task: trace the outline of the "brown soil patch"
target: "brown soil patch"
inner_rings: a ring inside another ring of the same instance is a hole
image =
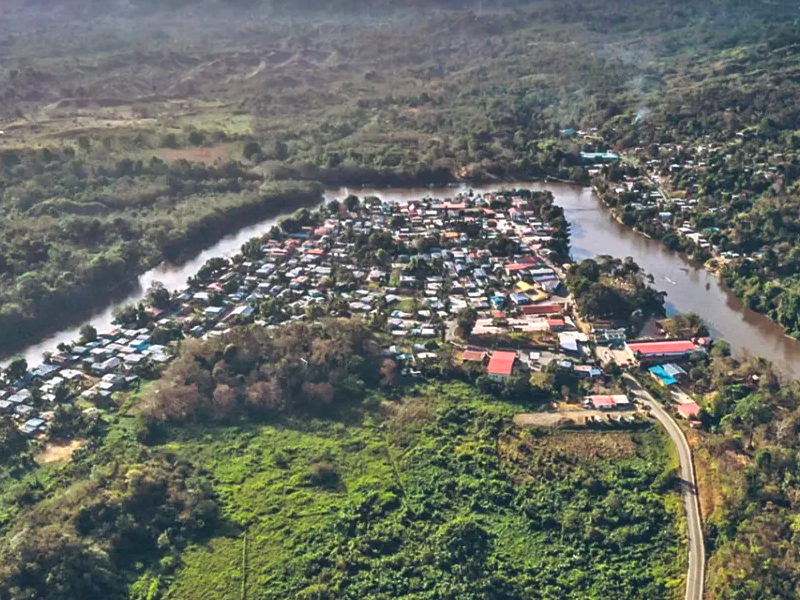
[[[690,430],[686,433],[692,449],[697,480],[701,514],[704,520],[713,520],[718,509],[736,502],[740,499],[745,487],[744,470],[749,461],[747,457],[729,448],[724,439]]]
[[[85,444],[85,440],[72,440],[68,442],[51,443],[47,445],[43,451],[36,457],[36,461],[40,464],[52,464],[69,461],[72,457],[73,453]]]
[[[384,407],[389,417],[387,424],[387,438],[390,443],[400,448],[406,448],[420,431],[435,419],[435,413],[427,400],[423,398],[414,398],[397,405],[386,403]]]
[[[163,152],[163,158],[168,163],[172,163],[184,159],[190,162],[201,163],[211,165],[217,162],[226,160],[230,157],[232,150],[232,143],[222,143],[206,147],[176,149],[168,149]]]

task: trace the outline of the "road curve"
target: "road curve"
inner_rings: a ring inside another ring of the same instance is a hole
[[[649,406],[654,417],[664,426],[677,448],[679,457],[683,502],[686,515],[689,550],[689,561],[685,600],[703,600],[706,557],[704,539],[700,511],[697,485],[691,451],[685,436],[675,421],[653,397],[639,383],[633,376],[624,375],[626,384],[642,403]]]

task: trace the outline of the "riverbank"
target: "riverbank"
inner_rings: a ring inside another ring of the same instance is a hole
[[[608,210],[590,188],[573,184],[530,182],[509,182],[504,186],[554,192],[556,204],[564,208],[565,216],[571,225],[571,252],[576,261],[609,253],[619,258],[630,256],[654,277],[655,287],[668,293],[666,308],[669,315],[693,312],[701,316],[714,336],[727,339],[735,350],[744,351],[770,359],[782,371],[793,377],[800,377],[800,343],[785,336],[782,328],[765,316],[750,310],[712,274],[667,248],[658,240],[650,239],[613,219]],[[267,232],[276,223],[277,219],[261,222],[219,242],[180,267],[166,265],[146,272],[133,285],[136,289],[120,305],[139,301],[153,281],[163,282],[170,289],[177,289],[210,258],[235,253],[247,239]],[[326,189],[326,195],[342,200],[351,192],[361,196],[375,195],[385,200],[403,202],[424,197],[452,198],[460,192],[484,193],[505,187],[499,183],[489,186],[460,183],[442,187],[394,188],[384,189],[367,187]],[[23,354],[32,365],[40,361],[43,352],[53,350],[61,341],[66,343],[77,338],[81,322],[51,335],[26,348]],[[109,328],[113,319],[113,305],[87,321],[100,331]]]

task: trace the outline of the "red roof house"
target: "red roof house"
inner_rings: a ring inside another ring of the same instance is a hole
[[[699,413],[701,409],[697,403],[693,402],[678,405],[678,410],[681,415],[686,419],[690,421],[694,420],[698,420]]]
[[[487,371],[490,377],[498,379],[502,379],[508,377],[512,374],[514,365],[517,358],[516,352],[511,352],[495,351],[491,356]]]
[[[597,410],[612,410],[617,407],[617,403],[615,400],[614,396],[608,395],[594,395],[587,398],[593,408]]]
[[[563,306],[559,304],[550,303],[552,304],[535,304],[522,306],[522,313],[528,315],[544,315],[553,314],[558,315],[563,313]]]

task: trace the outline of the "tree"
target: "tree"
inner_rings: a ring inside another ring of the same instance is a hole
[[[164,284],[155,280],[147,291],[147,297],[152,306],[166,311],[169,308],[171,303],[170,294]]]
[[[275,143],[274,150],[274,158],[280,161],[285,161],[289,156],[289,152],[287,144],[284,141],[280,140]]]
[[[11,383],[18,381],[28,372],[28,363],[24,358],[20,357],[12,360],[9,364],[5,371],[6,380]]]
[[[251,161],[254,155],[261,154],[262,150],[260,145],[254,141],[249,141],[245,146],[243,150],[243,156],[247,159]]]
[[[466,339],[471,335],[477,321],[478,315],[477,311],[471,307],[466,307],[459,310],[456,319],[457,332],[460,337]]]
[[[199,146],[204,144],[206,137],[203,133],[195,130],[189,133],[188,139],[189,143],[195,146]]]
[[[98,334],[96,328],[91,325],[87,323],[80,328],[80,344],[87,344],[96,341]]]
[[[358,196],[350,194],[346,197],[344,201],[345,210],[348,212],[357,212],[360,207],[360,201]]]

